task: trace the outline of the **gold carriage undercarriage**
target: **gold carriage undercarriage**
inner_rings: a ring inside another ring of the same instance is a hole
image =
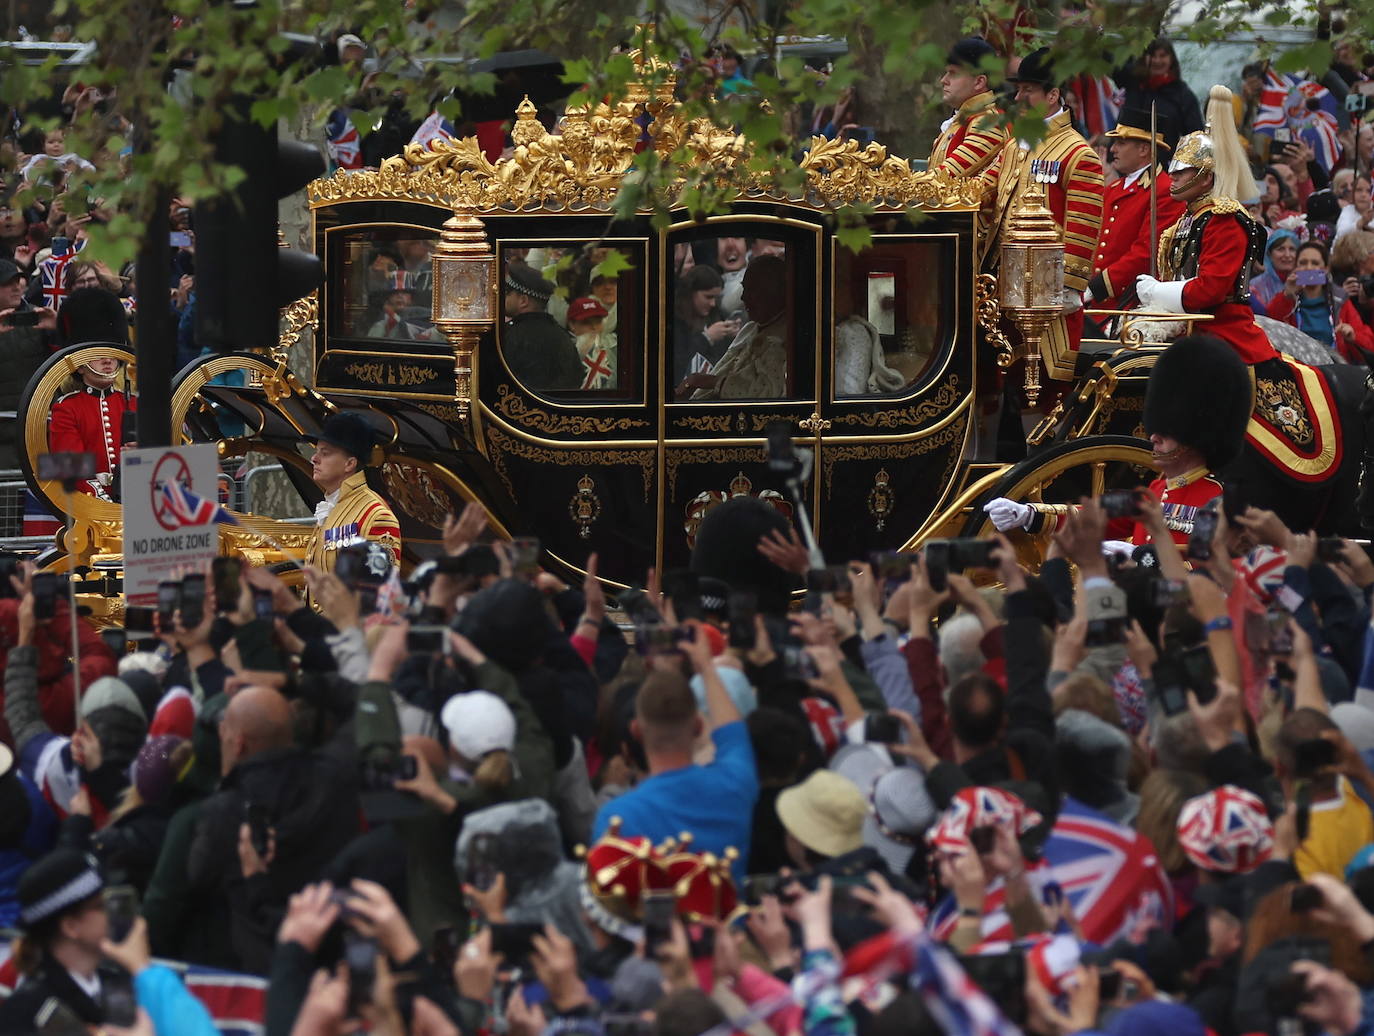
[[[360,410],[382,434],[386,461],[368,476],[400,518],[407,563],[438,553],[443,516],[477,500],[499,535],[538,535],[549,563],[576,575],[594,550],[608,583],[637,584],[646,570],[685,566],[700,518],[724,499],[750,493],[790,510],[781,481],[765,464],[765,429],[781,420],[815,460],[803,500],[823,551],[836,557],[915,547],[932,536],[988,534],[980,504],[995,495],[1062,501],[1147,478],[1148,448],[1139,435],[1144,383],[1157,350],[1129,323],[1121,341],[1084,342],[1079,378],[1031,439],[1044,449],[1018,464],[976,463],[969,458],[983,379],[1020,359],[1002,333],[996,281],[977,272],[976,183],[917,171],[879,145],[814,138],[798,165],[801,187],[752,171],[746,140],[729,129],[680,118],[665,70],[642,65],[646,83],[620,103],[566,111],[557,134],[544,129],[528,100],[516,110],[513,154],[491,162],[473,138],[412,145],[374,171],[341,172],[308,186],[314,246],[324,263],[326,281],[317,296],[286,310],[283,338],[260,353],[205,357],[183,368],[174,381],[173,421],[184,442],[215,442],[226,459],[253,451],[277,457],[308,508],[320,498],[298,444],[336,409]],[[690,269],[744,250],[743,275],[725,269],[720,294],[771,291],[782,311],[748,341],[785,358],[753,381],[754,395],[682,389],[685,351],[697,332]],[[51,566],[118,569],[121,522],[119,505],[81,495],[70,508],[56,484],[36,479],[36,457],[47,449],[46,412],[60,382],[95,351],[77,349],[53,358],[25,398],[26,474],[36,493],[72,519]],[[685,153],[737,192],[726,212],[698,221],[682,209],[663,227],[646,212],[619,218],[612,209],[641,138],[662,154]],[[598,337],[578,349],[584,384],[554,383],[530,359],[531,339],[502,284],[517,260],[552,283],[546,312],[590,298],[602,312]],[[305,554],[309,529],[247,514],[225,532],[222,549],[261,565]],[[832,212],[846,202],[866,205],[872,242],[857,253],[839,245]],[[291,371],[285,353],[307,327],[314,331],[313,379]],[[97,617],[117,623],[122,606],[111,598]],[[609,249],[625,260],[596,275]],[[1021,545],[1032,559],[1040,549],[1028,536]],[[749,266],[771,271],[748,282]]]

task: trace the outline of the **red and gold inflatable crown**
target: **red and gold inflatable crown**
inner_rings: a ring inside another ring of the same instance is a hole
[[[675,897],[677,915],[688,921],[731,920],[741,907],[730,872],[738,851],[728,847],[723,854],[691,852],[691,835],[687,833],[656,846],[645,836],[627,837],[621,834],[622,819],[614,816],[602,838],[583,853],[585,862],[584,886],[590,900],[603,911],[624,925],[636,925],[641,921],[644,897],[651,892],[668,892]]]

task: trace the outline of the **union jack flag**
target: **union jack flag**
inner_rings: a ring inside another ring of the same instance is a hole
[[[417,129],[411,139],[411,144],[420,144],[430,149],[435,141],[452,139],[454,135],[454,128],[436,109],[425,119]]]
[[[69,263],[86,244],[84,240],[77,242],[65,252],[50,256],[39,263],[39,273],[42,287],[43,305],[55,309],[60,309],[62,302],[70,292],[71,271]]]
[[[1119,120],[1124,94],[1109,76],[1094,77],[1083,75],[1072,80],[1070,85],[1079,98],[1081,117],[1086,136],[1090,139],[1114,128]]]
[[[208,523],[239,524],[237,518],[214,501],[199,497],[179,482],[164,482],[160,488],[165,508],[163,515],[172,518],[179,527],[200,526]]]
[[[336,167],[346,169],[362,169],[363,163],[360,146],[361,136],[344,109],[336,109],[330,116],[326,126],[326,144],[329,156]]]
[[[1030,881],[1040,888],[1057,881],[1081,925],[1086,940],[1104,945],[1122,937],[1139,941],[1152,928],[1168,924],[1173,917],[1173,893],[1153,846],[1146,837],[1067,796],[1043,848],[1044,861],[1030,873]],[[985,942],[1010,942],[1015,938],[1005,906],[1005,890],[1000,881],[988,889],[982,933]],[[950,895],[933,912],[928,926],[937,939],[947,940],[957,922],[959,909]]]
[[[1296,139],[1311,145],[1319,163],[1329,173],[1341,154],[1337,101],[1326,87],[1297,75],[1278,73],[1271,68],[1266,70],[1266,76],[1253,126],[1255,130],[1273,137],[1276,130],[1288,128]]]
[[[1179,843],[1189,860],[1202,869],[1222,873],[1248,873],[1270,857],[1273,847],[1273,828],[1262,801],[1251,792],[1233,785],[1225,785],[1187,801],[1180,812],[1177,825]]]

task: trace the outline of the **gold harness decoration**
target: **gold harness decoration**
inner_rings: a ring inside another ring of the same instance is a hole
[[[1331,476],[1340,465],[1343,453],[1340,429],[1329,387],[1316,369],[1281,356],[1250,367],[1255,393],[1255,404],[1246,431],[1246,439],[1283,474],[1302,482],[1317,482]]]

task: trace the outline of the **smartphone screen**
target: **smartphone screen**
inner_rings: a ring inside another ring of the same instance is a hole
[[[181,599],[182,622],[184,627],[189,630],[200,625],[204,618],[204,609],[206,578],[203,574],[189,574],[182,580]]]
[[[136,889],[129,885],[109,886],[103,892],[103,898],[107,919],[108,938],[113,942],[122,942],[128,935],[132,929],[139,911],[139,898]]]
[[[158,584],[157,599],[157,614],[161,630],[165,633],[174,630],[174,613],[180,608],[181,584],[173,581],[165,581]]]
[[[655,891],[645,895],[643,899],[645,958],[654,961],[659,947],[672,940],[672,923],[676,910],[676,898],[671,892]]]
[[[242,563],[241,559],[221,556],[213,559],[211,571],[217,611],[222,613],[236,608],[240,594]]]

